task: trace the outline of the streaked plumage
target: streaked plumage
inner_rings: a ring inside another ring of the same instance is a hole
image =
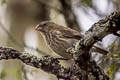
[[[76,42],[81,39],[83,35],[79,32],[68,27],[65,27],[54,23],[49,21],[44,21],[42,22],[36,26],[36,30],[40,31],[45,38],[46,41],[50,48],[59,55],[65,58],[69,59],[73,56],[68,55],[70,54],[66,52],[66,50],[74,45],[75,45]],[[99,53],[100,51],[106,54],[107,52],[108,54],[108,52],[104,50],[102,51],[100,50],[103,50],[99,48]],[[95,48],[97,48],[96,46]]]

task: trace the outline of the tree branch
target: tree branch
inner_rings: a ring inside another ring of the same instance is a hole
[[[25,63],[26,64],[30,65],[34,67],[39,68],[45,71],[55,75],[59,78],[61,78],[67,80],[97,80],[95,79],[102,80],[109,80],[109,78],[103,71],[99,66],[97,66],[96,62],[92,60],[91,59],[90,51],[89,51],[90,49],[93,45],[95,43],[98,41],[101,41],[106,35],[111,34],[118,33],[116,32],[120,30],[119,24],[120,26],[120,13],[119,11],[115,11],[110,15],[96,23],[92,26],[92,28],[87,31],[82,39],[76,43],[75,47],[67,51],[71,52],[76,63],[77,64],[73,64],[75,65],[69,68],[65,68],[59,64],[59,60],[56,58],[55,58],[48,56],[44,56],[40,58],[37,57],[33,55],[27,53],[21,52],[11,48],[0,47],[0,60],[5,59],[18,59]]]
[[[96,78],[97,77],[98,79],[100,77],[97,75],[101,75],[102,76],[102,80],[103,78],[108,79],[108,78],[97,65],[96,67],[96,63],[93,61],[89,61],[90,64],[86,65],[87,66],[91,67],[86,71],[82,68],[78,67],[80,66],[75,65],[69,68],[65,68],[59,64],[59,60],[56,58],[55,58],[48,56],[44,56],[40,58],[37,57],[33,55],[27,53],[21,52],[18,51],[12,48],[0,47],[0,60],[6,59],[4,60],[12,59],[16,59],[20,60],[24,63],[31,66],[42,69],[43,70],[47,72],[55,75],[59,78],[61,78],[67,80],[79,80],[79,79],[83,80],[87,79],[85,80],[93,79],[91,80],[96,80]],[[94,69],[94,72],[95,73],[98,73],[93,76],[92,75],[91,73],[93,72],[93,70],[92,69]],[[99,72],[99,73],[96,72],[100,71]],[[88,76],[90,77],[85,77]],[[94,76],[96,76],[95,78]]]
[[[81,58],[84,59],[80,56],[82,55],[86,55],[88,56],[90,52],[89,49],[90,51],[90,49],[93,45],[94,44],[98,41],[102,41],[103,38],[108,35],[111,34],[118,33],[116,32],[120,30],[120,25],[119,27],[120,23],[120,11],[116,11],[114,12],[105,18],[96,23],[85,33],[84,37],[80,39],[81,40],[77,42],[75,48],[69,49],[71,50],[67,52],[71,52],[71,55],[72,53],[74,59],[80,61],[81,61]]]

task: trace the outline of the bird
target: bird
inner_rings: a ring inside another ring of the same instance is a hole
[[[74,46],[76,43],[76,42],[80,40],[84,35],[82,34],[78,31],[68,27],[65,27],[63,26],[50,21],[43,21],[41,22],[35,26],[35,29],[40,32],[40,33],[43,37],[49,48],[51,49],[57,54],[66,59],[70,59],[73,58],[72,55],[69,54],[71,53],[67,52],[67,48],[68,50],[69,48]],[[98,52],[103,54],[106,55],[108,54],[108,51],[104,49],[100,48],[96,46],[93,46],[92,49],[93,52]]]

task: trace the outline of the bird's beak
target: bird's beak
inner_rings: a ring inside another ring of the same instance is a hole
[[[42,29],[42,25],[41,27],[39,23],[36,27],[35,25],[35,29],[39,31],[43,30]]]

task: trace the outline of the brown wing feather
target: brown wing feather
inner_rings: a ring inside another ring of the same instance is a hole
[[[64,37],[69,38],[79,39],[83,37],[83,36],[80,32],[75,30],[68,27],[66,27],[60,26],[64,28],[61,29],[61,33],[62,32]]]

